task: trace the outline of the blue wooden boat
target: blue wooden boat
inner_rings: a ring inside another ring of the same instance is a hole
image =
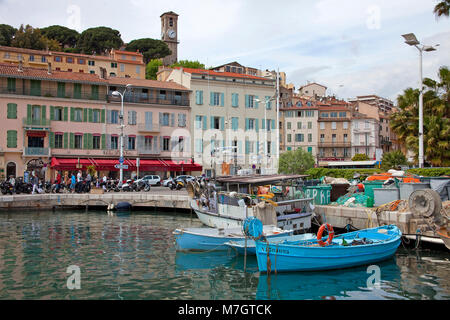
[[[246,245],[244,240],[232,240],[225,243],[225,245],[234,249],[235,249],[238,254],[245,254],[245,247],[247,244],[247,254],[256,255],[256,246],[255,241],[248,239]],[[298,241],[315,239],[316,235],[312,233],[305,233],[307,234],[291,235],[275,237],[270,238],[270,243],[281,243],[287,240],[292,241]]]
[[[173,233],[175,237],[176,243],[175,245],[177,250],[182,251],[221,251],[230,249],[225,243],[232,240],[245,240],[245,236],[242,228],[238,227],[239,228],[230,228],[226,229],[214,228],[194,228],[176,229]],[[293,230],[284,230],[272,225],[265,225],[262,230],[267,238],[281,237],[293,234]],[[248,239],[249,244],[255,241]]]
[[[344,234],[334,237],[327,238],[328,244],[323,242],[323,238],[312,240],[291,241],[287,240],[281,243],[276,242],[272,243],[270,239],[263,241],[259,240],[255,241],[258,266],[259,272],[269,272],[309,271],[333,269],[338,269],[370,264],[390,258],[394,255],[401,242],[402,232],[394,225],[388,225],[370,229],[366,229]],[[262,231],[258,230],[249,236],[259,237]]]

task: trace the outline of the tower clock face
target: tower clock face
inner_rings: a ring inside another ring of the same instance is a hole
[[[168,34],[169,38],[174,39],[176,37],[176,33],[175,31],[171,29],[172,30],[168,30]]]

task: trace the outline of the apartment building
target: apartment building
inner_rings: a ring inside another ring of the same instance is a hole
[[[57,71],[26,67],[20,65],[0,63],[0,111],[3,126],[0,132],[0,174],[2,179],[8,176],[23,176],[24,171],[35,171],[43,177],[54,178],[54,170],[62,170],[67,172],[94,166],[99,175],[117,176],[118,170],[114,167],[118,162],[120,143],[120,129],[121,99],[112,95],[113,91],[125,92],[126,85],[131,83],[132,89],[124,94],[124,134],[125,164],[129,165],[129,170],[125,171],[125,177],[135,174],[139,167],[141,175],[147,173],[164,175],[188,172],[201,171],[201,167],[192,162],[190,150],[189,130],[190,124],[190,90],[178,84],[146,80],[119,78],[104,79],[95,74]]]
[[[294,96],[292,100],[293,104],[288,104],[287,107],[280,108],[283,122],[282,125],[285,151],[295,150],[300,148],[310,153],[316,158],[318,154],[318,126],[319,108],[315,102]]]
[[[125,77],[130,78],[145,79],[145,65],[142,53],[122,51],[113,49],[106,56],[98,55],[90,55],[42,50],[34,50],[19,48],[0,46],[0,62],[17,64],[21,61],[24,67],[29,67],[47,69],[50,62],[51,68],[56,71],[65,71],[79,73],[88,73],[101,75],[101,69],[106,70],[106,76],[111,77]]]
[[[357,96],[356,98],[347,100],[351,103],[360,102],[362,102],[374,106],[379,109],[379,111],[390,114],[389,113],[395,108],[394,102],[388,99],[380,97],[376,95],[366,95],[364,96]]]
[[[202,164],[207,176],[234,174],[238,169],[273,170],[278,166],[276,135],[276,103],[274,98],[276,89],[275,80],[239,73],[232,72],[182,68],[171,69],[167,68],[158,72],[158,80],[178,83],[188,88],[193,92],[190,99],[191,109],[191,130],[193,134],[192,147],[195,162]]]
[[[318,103],[319,116],[318,117],[318,135],[319,139],[318,144],[319,151],[318,160],[320,166],[329,161],[346,161],[351,160],[351,118],[352,116],[350,107],[346,102],[332,99],[326,102]]]
[[[289,88],[282,86],[280,86],[280,116],[279,120],[280,140],[280,151],[283,151],[282,152],[287,150],[286,145],[286,137],[285,116],[285,109],[290,108],[293,106],[294,89],[293,87]]]
[[[357,154],[364,154],[370,159],[376,160],[376,151],[379,147],[380,142],[378,133],[379,131],[379,122],[375,119],[363,114],[357,112],[353,112],[351,130],[352,128],[352,141],[351,139],[352,147],[352,157]]]
[[[316,83],[307,83],[309,84],[300,87],[299,90],[299,95],[304,97],[308,97],[316,99],[320,97],[325,97],[327,88],[326,86]]]

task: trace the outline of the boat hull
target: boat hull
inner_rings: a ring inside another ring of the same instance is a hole
[[[401,233],[397,227],[393,226],[398,235],[387,241],[374,244],[347,246],[335,245],[323,247],[317,246],[317,241],[313,241],[309,245],[303,244],[279,244],[256,241],[256,252],[259,271],[263,272],[267,272],[270,267],[270,272],[309,271],[338,269],[370,264],[391,258],[395,253],[401,242]],[[344,235],[347,238],[350,234]]]
[[[177,251],[225,251],[231,249],[224,243],[234,240],[245,240],[245,237],[242,232],[241,228],[237,228],[227,229],[227,234],[220,234],[214,230],[208,230],[208,228],[192,228],[190,229],[178,229],[174,231],[175,239],[175,246]],[[292,231],[283,231],[273,226],[264,226],[264,232],[269,239],[291,235],[292,235]],[[254,241],[249,239],[248,238],[249,245],[255,246]],[[279,231],[273,232],[274,229]],[[252,254],[256,254],[254,250]]]

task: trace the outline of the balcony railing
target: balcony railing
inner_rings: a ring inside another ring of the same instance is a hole
[[[124,96],[124,102],[133,103],[153,104],[166,105],[189,106],[190,104],[189,99],[178,98],[168,97],[164,98],[156,97],[151,97],[147,94],[141,94],[129,94]],[[115,97],[110,92],[107,96],[107,102],[114,102],[121,103],[121,97]]]
[[[50,98],[78,99],[81,100],[94,100],[96,101],[101,100],[106,101],[106,95],[99,93],[93,93],[89,90],[83,90],[77,93],[72,91],[67,90],[64,92],[58,92],[57,89],[48,88],[44,85],[39,89],[34,89],[27,87],[18,87],[16,88],[0,87],[0,94],[9,94],[30,96],[34,96]]]
[[[43,148],[29,147],[25,147],[23,153],[24,156],[50,156],[50,149],[48,148]]]
[[[159,155],[161,154],[161,150],[159,149],[152,149],[138,148],[138,154],[141,155]]]
[[[23,118],[23,126],[26,127],[34,127],[32,128],[39,127],[46,127],[46,128],[50,127],[51,123],[51,120],[47,119],[37,119],[27,118]]]
[[[138,131],[141,132],[160,132],[160,124],[154,123],[150,124],[138,124]]]
[[[328,148],[351,147],[351,143],[349,142],[319,142],[319,147],[324,148]]]

